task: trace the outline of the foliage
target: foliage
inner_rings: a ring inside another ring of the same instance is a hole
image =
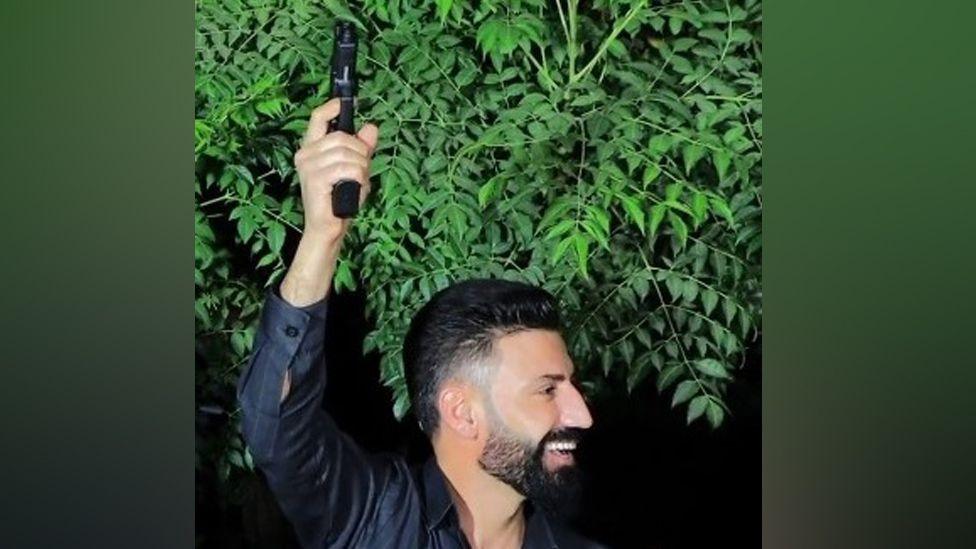
[[[757,0],[695,1],[600,0],[582,5],[576,0],[453,1],[370,0],[352,8],[339,0],[198,0],[196,36],[196,304],[198,350],[207,366],[198,365],[198,399],[229,403],[238,371],[247,358],[265,289],[280,279],[302,223],[301,207],[292,156],[311,109],[328,99],[332,28],[337,17],[359,25],[360,118],[380,124],[380,143],[373,166],[374,192],[349,234],[334,282],[338,292],[366,286],[368,312],[376,327],[365,340],[363,352],[380,352],[383,383],[392,389],[397,417],[409,409],[398,348],[412,313],[435,292],[453,281],[478,276],[503,277],[542,285],[563,303],[569,346],[584,386],[591,393],[633,388],[650,377],[691,422],[701,417],[717,428],[729,411],[723,397],[760,325],[761,217],[761,10]],[[248,460],[237,448],[229,451],[236,465]]]

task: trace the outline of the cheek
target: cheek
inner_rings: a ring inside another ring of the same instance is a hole
[[[509,425],[520,434],[537,443],[551,431],[556,428],[558,421],[558,411],[554,402],[541,398],[537,398],[511,404],[507,414],[502,414]]]

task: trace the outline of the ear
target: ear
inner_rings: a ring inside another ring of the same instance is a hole
[[[478,422],[474,407],[470,387],[459,383],[447,382],[439,393],[437,402],[442,428],[446,428],[466,439],[476,439],[478,434]]]

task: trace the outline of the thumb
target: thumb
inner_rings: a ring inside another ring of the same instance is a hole
[[[371,123],[368,123],[361,128],[357,134],[357,136],[362,142],[366,144],[369,149],[370,157],[372,155],[376,148],[378,140],[379,130],[377,126]]]

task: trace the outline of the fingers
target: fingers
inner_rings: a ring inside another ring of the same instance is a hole
[[[363,143],[365,144],[368,149],[368,155],[371,157],[377,146],[379,131],[378,127],[374,124],[368,123],[361,128],[357,134],[357,138]]]
[[[368,178],[365,185],[361,185],[360,199],[359,202],[360,207],[363,206],[371,190],[371,184]]]
[[[302,141],[302,146],[317,142],[329,135],[334,135],[328,133],[330,121],[339,115],[341,104],[339,98],[334,98],[316,108],[312,111],[307,129]],[[378,140],[379,128],[374,124],[368,123],[363,126],[355,136],[357,141],[365,146],[364,154],[370,157],[375,150]],[[335,135],[348,135],[342,132],[334,132]]]
[[[378,145],[379,129],[375,124],[366,124],[353,136],[340,131],[329,133],[329,122],[338,116],[340,111],[340,100],[333,99],[318,107],[311,113],[308,126],[299,150],[295,153],[294,161],[302,183],[303,204],[305,205],[306,225],[334,225],[338,220],[332,215],[330,195],[335,184],[342,180],[353,180],[360,184],[359,205],[363,205],[371,190],[369,175],[370,160]],[[344,227],[348,220],[343,220]]]
[[[300,171],[315,171],[326,167],[330,165],[345,163],[358,165],[363,169],[368,170],[369,166],[369,160],[364,156],[344,147],[328,149],[328,152],[308,156],[297,161],[296,165]]]
[[[365,157],[370,156],[370,151],[369,146],[358,138],[341,132],[334,132],[319,139],[310,141],[304,143],[296,155],[296,162],[299,156],[308,156],[326,152],[330,149],[337,147],[343,147]]]
[[[325,182],[330,187],[338,182],[342,180],[354,180],[365,186],[369,184],[368,172],[366,168],[356,163],[344,162],[332,163],[316,169],[306,171],[310,180]]]
[[[333,98],[312,111],[307,129],[302,141],[303,144],[320,139],[327,134],[329,122],[333,119],[337,117],[340,111],[340,102],[339,98]]]

